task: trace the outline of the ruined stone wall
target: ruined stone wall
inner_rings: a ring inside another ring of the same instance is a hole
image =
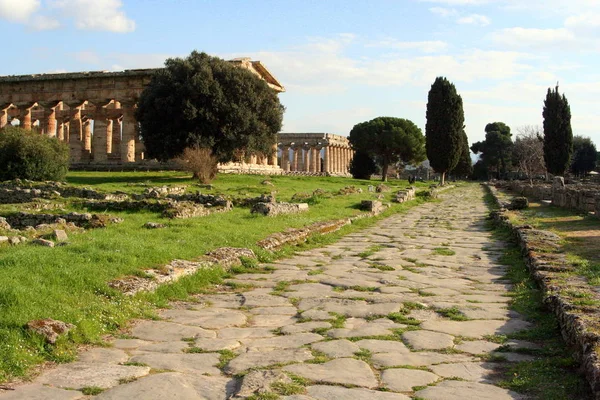
[[[496,182],[495,186],[505,188],[520,195],[540,201],[546,200],[551,202],[555,206],[567,208],[583,212],[594,212],[596,216],[600,216],[600,185],[565,184],[563,177],[555,177],[553,184],[541,183],[536,183],[532,185],[528,182],[518,181]]]

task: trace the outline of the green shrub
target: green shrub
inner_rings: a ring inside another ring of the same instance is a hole
[[[63,180],[68,170],[69,162],[69,150],[68,145],[58,140],[24,129],[10,126],[0,130],[0,180],[24,179],[40,181],[45,180]]]
[[[350,166],[350,172],[355,179],[370,179],[371,175],[377,171],[377,166],[373,158],[369,154],[359,151],[357,151],[351,161]]]

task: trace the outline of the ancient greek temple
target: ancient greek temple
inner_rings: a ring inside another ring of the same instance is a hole
[[[347,137],[326,133],[280,133],[278,136],[278,146],[280,153],[280,166],[284,172],[294,172],[314,174],[333,175],[347,175],[349,172],[349,166],[353,156],[354,152],[351,148]]]
[[[144,146],[140,139],[138,125],[135,116],[136,103],[143,89],[150,81],[152,76],[157,69],[141,69],[118,72],[87,72],[10,76],[0,77],[0,128],[17,122],[24,129],[36,129],[42,134],[57,138],[69,144],[72,164],[82,163],[105,164],[116,163],[121,164],[138,162],[144,158]],[[284,87],[279,83],[260,61],[252,61],[248,58],[229,60],[236,65],[249,70],[266,81],[271,88],[279,93],[285,91]],[[276,160],[265,160],[276,166]]]

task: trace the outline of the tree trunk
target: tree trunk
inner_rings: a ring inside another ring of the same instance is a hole
[[[445,183],[445,176],[446,172],[442,172],[441,177],[440,186],[443,186]]]
[[[387,178],[389,165],[387,162],[384,162],[382,172],[382,180],[383,182],[387,182]]]

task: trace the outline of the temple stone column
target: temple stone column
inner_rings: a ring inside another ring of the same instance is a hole
[[[69,103],[70,111],[69,133],[68,137],[69,139],[70,155],[71,163],[77,163],[81,161],[82,145],[82,130],[81,109],[83,105],[83,102],[75,102],[73,103]]]
[[[290,157],[289,159],[290,146],[282,146],[281,164],[281,168],[286,172],[290,171]]]
[[[257,164],[258,158],[259,157],[255,154],[251,154],[249,157],[249,164]]]
[[[65,141],[65,124],[63,119],[61,118],[62,119],[57,119],[57,127],[56,136],[58,140],[62,142]]]
[[[60,101],[55,101],[53,102],[44,102],[39,104],[44,108],[44,116],[43,123],[39,124],[44,134],[50,137],[57,137],[57,126],[56,111],[59,106]]]
[[[265,166],[269,165],[270,161],[270,157],[267,157],[267,156],[263,154],[261,157],[260,164],[264,166]]]
[[[302,150],[304,150],[303,171],[308,172],[310,171],[310,149],[311,148],[307,147]]]
[[[122,132],[121,151],[120,150],[122,163],[135,162],[137,127],[137,122],[134,113],[135,104],[132,102],[123,102],[122,100],[121,104],[123,112]]]
[[[8,123],[8,110],[11,106],[10,102],[9,104],[4,104],[0,105],[0,129],[4,128]]]
[[[273,166],[277,166],[278,162],[277,152],[278,148],[276,142],[274,145],[273,143],[272,149],[273,153],[272,154],[269,158],[269,165]]]
[[[82,117],[82,136],[83,154],[89,158],[91,156],[92,146],[92,129],[91,122],[92,120],[88,117]]]
[[[121,133],[121,124],[122,118],[118,118],[113,121],[112,130],[112,144],[111,155],[116,156],[120,158]]]
[[[321,171],[319,171],[320,163],[320,157],[319,150],[315,147],[311,147],[311,172],[315,172],[316,173]]]
[[[323,171],[321,171],[326,173],[330,172],[330,170],[329,166],[330,154],[329,156],[330,149],[328,145],[325,145],[323,149]]]
[[[20,127],[24,129],[31,130],[32,128],[32,108],[37,104],[34,102],[32,102],[17,104],[20,113],[19,116],[20,123]]]
[[[296,146],[292,148],[293,153],[292,158],[292,163],[291,170],[294,171],[298,171],[299,165],[299,161],[301,152],[301,148],[300,148]]]
[[[107,162],[108,146],[109,140],[108,135],[108,131],[110,128],[112,134],[112,126],[109,127],[106,106],[109,103],[105,101],[92,101],[95,106],[94,121],[92,151],[94,162]],[[112,141],[110,145],[112,148]]]

